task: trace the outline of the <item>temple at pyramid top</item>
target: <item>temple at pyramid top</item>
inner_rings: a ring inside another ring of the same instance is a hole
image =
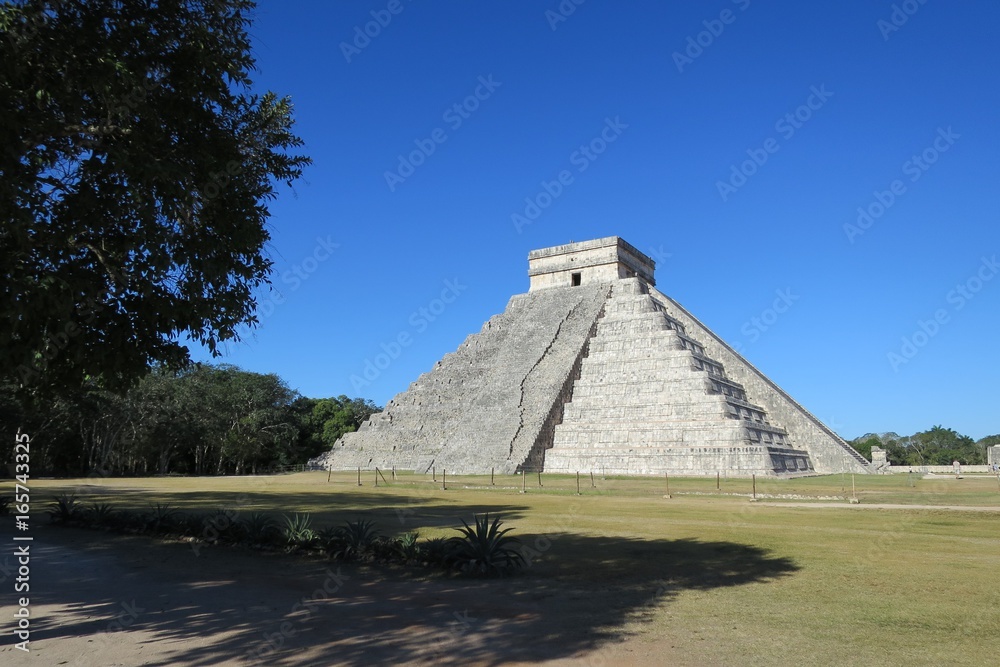
[[[656,262],[619,237],[612,236],[599,239],[562,245],[536,250],[529,253],[529,263],[530,291],[556,287],[577,286],[636,277],[640,278],[650,285],[656,285],[653,276]]]

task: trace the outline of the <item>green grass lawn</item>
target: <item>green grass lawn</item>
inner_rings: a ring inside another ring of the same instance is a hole
[[[740,494],[752,494],[751,480],[707,478],[670,478],[671,499],[664,498],[667,480],[614,478],[580,477],[581,495],[576,494],[576,476],[526,477],[507,477],[449,477],[447,491],[428,476],[405,474],[375,487],[372,473],[363,473],[361,487],[354,473],[303,473],[283,476],[246,478],[173,478],[33,481],[32,490],[37,522],[46,496],[73,492],[87,502],[108,502],[120,508],[142,509],[159,501],[189,512],[228,508],[276,513],[310,512],[319,527],[361,517],[375,520],[386,534],[417,530],[422,537],[454,534],[453,527],[476,512],[499,512],[528,549],[531,566],[523,575],[488,584],[497,597],[551,619],[553,637],[575,638],[585,632],[591,641],[578,640],[581,651],[599,657],[602,649],[624,639],[639,650],[668,650],[694,664],[769,665],[996,665],[1000,654],[1000,513],[929,508],[870,509],[847,506],[814,508],[757,503]],[[1000,487],[995,476],[919,479],[900,476],[856,476],[856,494],[863,504],[1000,506]],[[787,480],[757,479],[759,495],[819,499],[853,494],[850,474]],[[387,570],[384,577],[412,576]]]

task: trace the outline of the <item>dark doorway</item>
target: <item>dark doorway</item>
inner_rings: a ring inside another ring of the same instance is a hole
[[[571,273],[571,286],[581,286],[581,273]]]

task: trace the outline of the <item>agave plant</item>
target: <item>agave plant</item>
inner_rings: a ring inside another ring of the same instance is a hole
[[[206,524],[210,519],[208,515],[191,512],[179,516],[175,522],[177,529],[183,534],[189,537],[207,539],[206,534]]]
[[[93,503],[88,510],[86,515],[88,520],[95,526],[105,526],[111,524],[115,515],[115,511],[112,506],[106,503],[101,504]]]
[[[284,516],[285,524],[283,531],[283,535],[286,545],[291,549],[310,546],[317,540],[317,532],[311,528],[311,517],[308,513],[298,514],[291,516]]]
[[[150,505],[150,509],[146,516],[146,529],[155,532],[160,532],[169,530],[174,527],[179,514],[178,510],[168,504],[162,504],[158,503],[155,505]]]
[[[251,544],[264,544],[269,542],[279,533],[278,526],[274,519],[270,516],[266,514],[258,512],[252,512],[246,519],[243,525],[246,538]]]
[[[450,563],[450,556],[452,549],[452,544],[448,538],[436,537],[424,541],[419,548],[419,556],[422,561],[429,565],[447,567]]]
[[[225,543],[239,543],[245,535],[245,527],[238,514],[232,510],[224,508],[220,508],[203,520],[204,527],[202,531],[202,536],[212,542],[217,541]]]
[[[80,518],[82,514],[80,504],[74,495],[66,495],[64,494],[53,499],[47,511],[52,522],[57,523],[67,523]]]
[[[326,552],[332,556],[336,556],[343,550],[344,542],[342,535],[342,529],[339,527],[327,527],[317,532],[317,541]]]
[[[374,523],[367,520],[361,519],[356,521],[346,521],[345,525],[339,528],[337,537],[338,549],[333,553],[334,557],[350,560],[356,559],[364,555],[371,550],[378,533]]]
[[[395,548],[398,555],[406,562],[416,560],[419,554],[418,536],[418,532],[409,532],[401,535],[395,540]]]
[[[484,575],[507,574],[524,566],[524,557],[514,548],[521,542],[516,538],[506,535],[511,529],[499,530],[502,522],[499,517],[494,518],[491,524],[488,512],[480,517],[474,517],[475,523],[473,528],[463,520],[463,527],[455,529],[463,534],[449,539],[452,550],[449,556],[452,567],[466,573]]]

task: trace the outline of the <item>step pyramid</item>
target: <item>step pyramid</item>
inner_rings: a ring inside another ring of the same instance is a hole
[[[530,471],[627,475],[677,475],[782,476],[843,472],[869,473],[869,462],[677,303],[655,289],[653,261],[617,236],[533,251],[529,256],[530,292],[512,297],[506,308],[392,400],[355,432],[344,435],[330,451],[310,463],[329,469],[390,468],[427,472],[434,468],[458,474]]]

